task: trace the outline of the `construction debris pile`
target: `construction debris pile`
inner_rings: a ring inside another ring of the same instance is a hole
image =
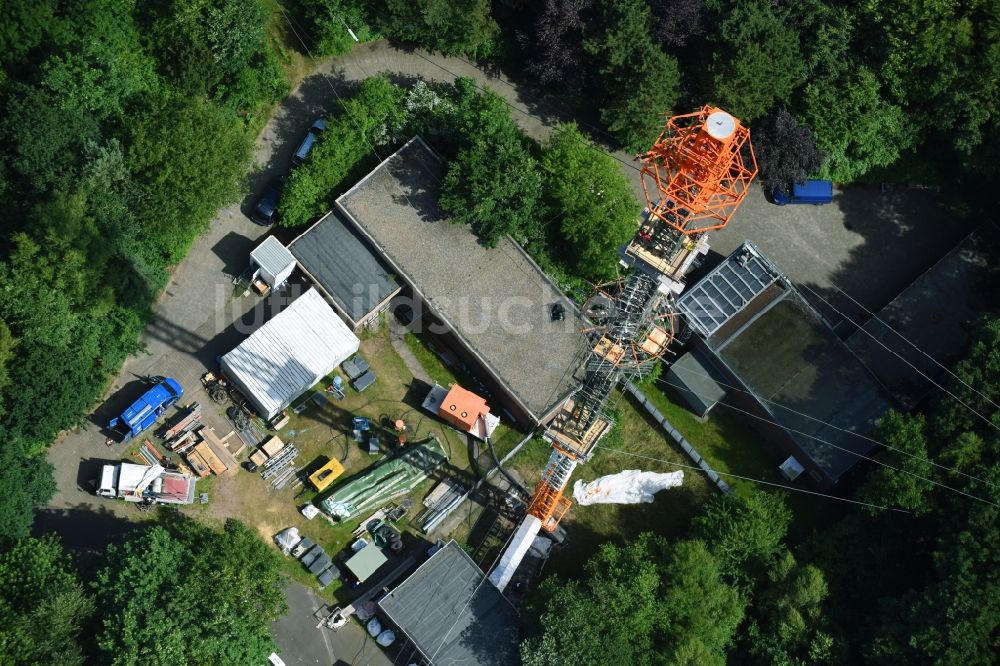
[[[194,473],[199,477],[206,477],[213,473],[219,475],[229,471],[232,461],[223,441],[211,430],[203,426],[201,407],[199,403],[193,403],[184,409],[180,410],[171,423],[164,427],[160,434],[169,450],[183,456]]]

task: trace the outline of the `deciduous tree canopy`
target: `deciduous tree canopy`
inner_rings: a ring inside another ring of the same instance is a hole
[[[595,280],[608,279],[614,275],[618,246],[624,243],[635,233],[639,211],[630,185],[621,172],[615,160],[591,144],[573,124],[558,127],[543,148],[542,166],[546,193],[552,213],[558,217],[561,236],[568,244],[566,256],[572,259],[579,274]]]

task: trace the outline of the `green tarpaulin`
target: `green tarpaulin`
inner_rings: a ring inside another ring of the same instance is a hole
[[[409,446],[401,454],[381,461],[364,472],[336,487],[331,495],[322,501],[321,509],[338,520],[346,520],[362,512],[376,508],[399,496],[410,492],[436,468],[447,460],[447,455],[438,440],[432,435],[426,442]]]

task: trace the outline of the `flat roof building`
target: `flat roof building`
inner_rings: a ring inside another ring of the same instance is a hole
[[[583,330],[586,325],[575,306],[513,240],[504,236],[495,248],[485,248],[467,225],[453,224],[437,205],[444,169],[440,160],[420,137],[415,137],[337,200],[337,207],[362,235],[456,341],[466,360],[479,366],[522,420],[535,424],[546,422],[578,384],[576,374],[588,345]],[[564,307],[565,319],[554,322],[550,310],[557,302]]]
[[[949,377],[941,365],[949,366],[964,356],[975,323],[983,312],[996,311],[1000,289],[1000,230],[988,223],[967,237],[849,337],[846,342],[884,386],[904,405],[912,408],[934,388],[934,383],[944,386]]]
[[[496,587],[485,580],[485,574],[453,539],[436,552],[412,574],[378,603],[381,609],[432,666],[450,666],[461,664],[468,666],[514,666],[520,663],[518,650],[519,642],[518,618],[515,609]]]
[[[309,289],[258,329],[238,346],[221,358],[221,366],[224,376],[240,390],[264,419],[270,419],[286,407],[295,399],[331,372],[347,358],[358,351],[360,341],[315,289]]]
[[[341,211],[333,210],[289,244],[289,249],[303,271],[326,296],[355,331],[387,308],[392,297],[399,293],[401,287],[388,266],[374,254],[351,223],[345,220]]]
[[[748,241],[679,298],[678,309],[698,334],[695,346],[731,386],[726,403],[750,413],[750,424],[800,462],[819,485],[827,487],[837,482],[874,445],[866,438],[874,424],[890,406],[862,364],[764,254]]]
[[[692,351],[684,354],[668,367],[665,375],[667,384],[699,418],[705,418],[709,413],[726,395],[725,389],[716,381],[711,364],[703,361],[697,353]]]

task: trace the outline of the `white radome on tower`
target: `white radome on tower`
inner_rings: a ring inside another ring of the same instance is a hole
[[[705,122],[706,130],[711,137],[717,140],[724,140],[728,138],[735,132],[736,126],[736,122],[732,115],[720,110],[712,113],[708,116]]]

